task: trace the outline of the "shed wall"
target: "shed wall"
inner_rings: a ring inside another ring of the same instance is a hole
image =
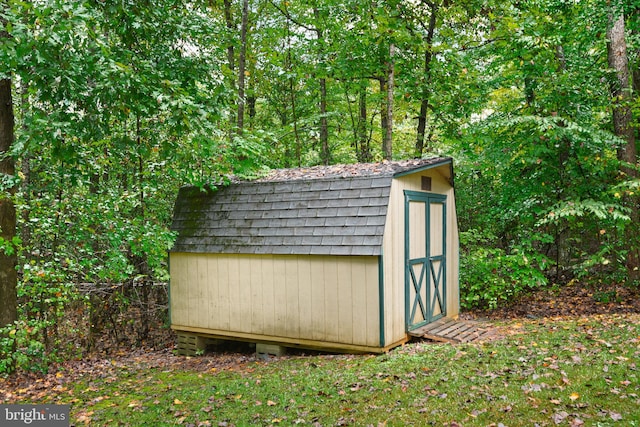
[[[450,183],[450,165],[443,166],[396,178],[392,183],[383,245],[384,273],[384,303],[385,335],[387,343],[399,340],[406,336],[405,301],[405,268],[404,239],[405,235],[404,212],[405,207],[404,190],[421,191],[421,180],[423,176],[431,177],[432,187],[430,193],[447,195],[447,220],[446,224],[447,230],[447,317],[456,318],[459,313],[459,290],[458,286],[459,254],[458,233],[454,189]]]
[[[380,347],[379,290],[379,258],[374,256],[239,255],[178,253],[170,255],[171,280],[171,322],[174,329],[259,340],[293,342],[321,347],[343,347],[347,349],[358,349],[353,347]]]

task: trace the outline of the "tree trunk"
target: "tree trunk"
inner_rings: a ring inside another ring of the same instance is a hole
[[[417,134],[414,157],[417,158],[421,158],[424,152],[425,143],[424,145],[427,119],[427,114],[429,106],[429,101],[426,95],[421,101],[420,112],[418,118]]]
[[[292,120],[294,136],[294,146],[295,164],[297,167],[301,167],[302,145],[300,134],[298,127],[298,115],[296,99],[297,99],[296,88],[296,80],[292,77],[292,73],[289,73],[290,77],[288,78],[290,103],[292,115]],[[286,21],[286,62],[283,67],[283,68],[290,72],[293,68],[293,58],[291,50],[291,39],[292,37],[289,18]],[[291,155],[286,153],[285,158],[285,166],[289,168]],[[286,119],[282,121],[284,126],[290,125],[289,124]],[[284,108],[286,112],[286,104]],[[290,149],[286,151],[290,153]]]
[[[378,79],[379,83],[380,101],[381,106],[380,111],[380,120],[382,139],[382,143],[383,153],[385,153],[387,131],[388,125],[388,109],[386,105],[387,100],[386,96],[387,90],[387,81],[385,77],[379,77]]]
[[[1,79],[0,84],[0,175],[12,180],[15,173],[15,162],[9,153],[14,139],[14,119],[12,97],[12,85],[10,79]],[[17,296],[16,292],[17,280],[17,273],[16,269],[17,259],[15,252],[11,250],[0,250],[0,327],[12,323],[17,320]],[[15,192],[15,186],[3,190],[0,194],[0,237],[10,245],[16,233],[16,211],[13,196]],[[6,34],[0,34],[0,37],[6,37]]]
[[[326,79],[321,77],[319,81],[320,85],[320,129],[321,157],[322,162],[325,166],[330,164],[330,151],[328,141],[328,123],[326,113],[327,115],[327,98]]]
[[[320,96],[320,119],[319,134],[321,151],[320,155],[322,163],[325,165],[329,165],[331,160],[328,138],[327,104],[327,98],[326,77],[323,76],[319,78]],[[321,61],[324,53],[323,42],[324,44],[324,31],[318,25],[315,30],[319,46],[318,56]],[[314,17],[316,18],[316,22],[320,23],[320,12],[318,8],[314,6]]]
[[[618,158],[624,162],[632,164],[636,164],[636,156],[635,135],[632,125],[632,112],[629,104],[631,92],[629,83],[630,77],[630,73],[625,36],[625,28],[624,15],[620,14],[618,18],[612,19],[610,27],[608,31],[608,58],[609,66],[615,71],[616,79],[612,85],[611,91],[615,103],[613,111],[613,122],[615,134],[624,139],[627,142],[619,148],[618,154]],[[626,169],[624,173],[634,173]]]
[[[23,175],[20,186],[24,205],[29,206],[31,202],[31,193],[30,189],[31,181],[31,156],[28,154],[23,154],[20,160],[22,176]],[[23,209],[21,215],[21,220],[22,224],[21,231],[22,247],[31,247],[31,241],[30,214],[29,209]],[[21,97],[20,103],[21,125],[21,130],[26,133],[27,127],[25,117],[27,113],[28,103],[27,85],[23,84],[20,91]]]
[[[371,162],[371,156],[369,140],[367,133],[367,86],[363,84],[360,88],[359,97],[359,112],[357,126],[357,138],[359,142],[359,149],[356,154],[359,161],[364,162]]]
[[[427,30],[425,41],[424,70],[423,75],[424,81],[421,96],[421,104],[418,119],[417,135],[414,155],[417,158],[421,158],[424,151],[425,134],[427,121],[427,114],[429,105],[431,73],[432,51],[432,46],[437,20],[438,5],[434,3],[430,3],[430,18]]]
[[[249,82],[246,95],[249,120],[249,129],[252,130],[254,129],[254,125],[256,114],[256,101],[257,103],[255,84],[256,86],[255,78],[256,74],[255,69],[255,60],[249,62],[250,76]]]
[[[386,127],[383,142],[383,155],[386,160],[392,160],[393,149],[392,145],[393,123],[393,101],[394,89],[395,63],[394,65],[395,47],[392,43],[389,48],[389,60],[387,64],[386,104]]]
[[[232,33],[233,35],[235,31],[233,20],[232,9],[232,5],[231,0],[224,0],[224,14],[226,26],[229,33],[230,38]],[[235,63],[234,44],[231,42],[229,42],[227,48],[227,59],[230,70],[233,71],[235,68]]]
[[[635,59],[635,63],[632,64],[632,85],[634,102],[635,102],[637,106],[640,99],[640,47],[636,46],[636,50],[633,56]],[[640,22],[640,5],[635,8],[632,14],[632,19],[636,22]],[[640,37],[640,29],[636,25],[632,31],[632,35],[633,39],[638,40]],[[640,128],[636,127],[636,141],[640,140]],[[636,148],[637,151],[637,145]]]
[[[224,0],[224,18],[228,34],[227,35],[227,60],[230,73],[232,77],[235,70],[235,49],[232,39],[235,35],[236,31],[235,25],[233,20],[232,5],[232,0]],[[233,139],[233,128],[237,123],[236,115],[231,111],[229,121],[230,128],[228,131],[228,137],[230,141]],[[229,85],[233,88],[235,88],[235,82],[233,78],[229,78]]]
[[[302,146],[299,129],[298,128],[297,116],[296,99],[296,94],[294,80],[293,78],[289,78],[289,90],[291,99],[291,103],[293,126],[294,135],[295,143],[295,155],[296,163],[297,167],[301,167],[302,163],[301,159],[302,155]]]
[[[561,73],[565,72],[567,68],[566,55],[565,57],[564,47],[560,44],[556,46],[556,52],[555,56],[558,63],[558,72]]]
[[[246,64],[247,42],[248,20],[248,0],[243,0],[241,28],[241,41],[239,58],[238,81],[238,97],[237,120],[237,131],[239,135],[242,135],[244,128],[245,95],[245,76]]]
[[[618,159],[622,162],[621,171],[624,179],[632,179],[638,176],[635,167],[637,163],[637,155],[635,139],[635,131],[632,125],[633,118],[630,104],[631,96],[629,59],[627,53],[627,47],[625,37],[625,18],[622,12],[616,11],[617,15],[610,15],[610,21],[607,36],[608,41],[607,46],[609,67],[615,71],[616,78],[611,87],[611,91],[614,102],[613,111],[613,124],[615,134],[626,142],[618,150]],[[640,218],[638,210],[638,196],[634,195],[627,201],[630,207],[631,224],[627,226],[625,231],[628,250],[626,265],[628,276],[630,281],[640,280],[640,240],[637,234],[637,225]]]

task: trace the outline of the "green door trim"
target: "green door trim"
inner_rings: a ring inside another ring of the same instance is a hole
[[[405,256],[405,315],[407,332],[432,322],[446,315],[446,205],[447,195],[404,190],[405,200]],[[424,220],[425,240],[425,256],[412,259],[410,257],[410,238],[411,234],[410,213],[409,207],[411,202],[425,203],[426,207]],[[431,204],[442,204],[442,253],[434,256],[431,255]],[[413,323],[418,308],[424,320],[417,323]],[[423,301],[421,293],[426,285],[425,300]],[[416,275],[416,265],[421,265],[419,275]],[[415,296],[412,301],[411,295],[412,287],[415,292]],[[440,313],[434,314],[437,308],[440,308]],[[433,286],[434,293],[431,292]]]

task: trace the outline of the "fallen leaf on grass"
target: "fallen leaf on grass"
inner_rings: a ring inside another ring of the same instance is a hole
[[[469,414],[474,418],[476,418],[483,413],[487,411],[485,410],[482,411],[475,409]]]
[[[92,420],[93,411],[89,411],[80,414],[76,417],[77,421],[86,425],[88,425]]]
[[[578,393],[574,392],[568,397],[573,401],[574,401],[580,398],[580,395]]]
[[[553,421],[556,423],[554,424],[559,424],[563,422],[568,416],[569,414],[565,411],[560,411],[562,412],[558,412],[553,415]]]
[[[613,412],[609,412],[610,418],[615,421],[619,421],[622,420],[622,415],[618,413]]]

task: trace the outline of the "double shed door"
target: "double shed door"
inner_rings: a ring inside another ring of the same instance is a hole
[[[406,190],[405,195],[405,315],[407,332],[413,330],[446,316],[446,195],[412,191]]]

